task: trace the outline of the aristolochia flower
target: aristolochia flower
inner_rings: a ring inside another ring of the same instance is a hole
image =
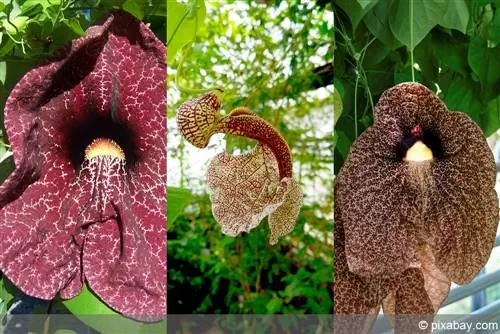
[[[290,150],[285,140],[270,124],[246,108],[237,108],[224,117],[219,112],[221,105],[220,101],[221,91],[214,91],[186,102],[179,107],[177,114],[177,122],[179,129],[185,138],[196,147],[203,148],[207,146],[211,136],[216,133],[232,134],[258,140],[259,144],[248,154],[237,156],[220,153],[212,160],[207,173],[207,182],[211,193],[212,211],[215,218],[221,225],[223,233],[232,236],[248,231],[259,225],[262,219],[269,215],[269,224],[271,232],[269,243],[274,245],[280,237],[285,235],[293,230],[302,204],[302,191],[299,184],[292,178],[292,162]]]
[[[444,104],[427,87],[414,83],[403,83],[384,92],[375,108],[375,122],[354,143],[336,180],[335,191],[335,314],[377,314],[382,303],[387,314],[434,314],[447,296],[451,281],[461,284],[469,282],[486,263],[494,243],[498,220],[498,200],[494,187],[496,172],[493,156],[479,127],[465,113],[448,111]]]
[[[165,182],[166,178],[165,47],[144,24],[124,12],[115,12],[101,24],[89,28],[85,36],[74,41],[57,59],[26,74],[13,90],[5,106],[5,128],[12,147],[16,168],[0,189],[0,268],[16,286],[29,295],[44,299],[52,299],[59,291],[62,298],[72,298],[80,292],[84,279],[95,293],[112,308],[131,318],[149,321],[164,318],[166,311],[166,283]]]

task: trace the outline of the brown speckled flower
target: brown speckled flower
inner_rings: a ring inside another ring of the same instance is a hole
[[[207,174],[207,183],[210,190],[214,218],[220,223],[223,233],[232,236],[249,231],[259,225],[262,219],[267,216],[271,232],[269,244],[277,244],[278,238],[291,232],[295,225],[302,203],[302,191],[299,184],[292,178],[292,159],[290,150],[286,141],[272,125],[247,108],[243,107],[235,109],[225,116],[220,115],[219,111],[221,107],[220,98],[223,92],[216,90],[184,103],[179,107],[176,118],[179,129],[185,138],[193,145],[200,148],[206,147],[211,136],[216,133],[222,133],[250,138],[259,142],[251,152],[238,156],[229,155],[224,152],[219,154],[211,161]]]
[[[334,294],[336,314],[377,314],[382,303],[386,314],[434,314],[448,294],[450,282],[461,284],[469,282],[486,263],[494,243],[498,220],[498,200],[494,187],[496,172],[493,156],[479,127],[463,112],[450,112],[431,90],[418,83],[402,83],[384,92],[375,108],[374,124],[357,139],[336,179],[335,190],[335,283]]]

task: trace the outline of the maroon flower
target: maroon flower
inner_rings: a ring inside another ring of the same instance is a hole
[[[414,83],[404,83],[396,86],[383,93],[374,110],[375,122],[354,143],[344,164],[336,179],[335,190],[335,314],[377,315],[382,304],[385,314],[393,315],[414,314],[433,315],[447,296],[451,282],[462,284],[470,282],[487,261],[494,243],[498,222],[498,200],[494,187],[496,172],[493,156],[480,129],[463,112],[449,112],[444,104],[427,87]],[[368,324],[356,323],[359,328],[369,329],[369,323],[375,318],[367,318]]]
[[[76,40],[53,61],[28,72],[12,91],[5,108],[5,127],[12,149],[16,168],[0,189],[0,268],[16,286],[29,295],[44,299],[52,299],[59,291],[62,298],[71,298],[79,293],[85,278],[92,290],[113,309],[135,319],[151,321],[163,318],[166,312],[166,283],[165,186],[166,174],[165,139],[165,47],[144,24],[124,12],[115,12],[101,24],[89,28],[85,36]]]

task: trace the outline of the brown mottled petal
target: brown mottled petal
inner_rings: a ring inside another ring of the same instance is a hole
[[[189,100],[181,105],[178,110],[176,116],[177,124],[182,135],[193,145],[199,148],[203,148],[207,146],[210,138],[217,130],[220,125],[221,116],[219,112],[221,106],[220,97],[222,93],[221,91],[215,90],[200,97]]]
[[[496,173],[496,168],[493,156],[480,129],[464,113],[450,113],[443,126],[451,131],[451,127],[461,123],[461,127],[455,129],[456,135],[464,139],[463,148],[455,154],[437,161],[432,168],[432,180],[429,192],[428,233],[431,238],[431,246],[435,256],[438,268],[442,270],[451,280],[459,284],[469,283],[484,265],[489,257],[495,238],[499,216],[497,195],[494,189]]]
[[[277,244],[278,238],[286,235],[291,232],[294,228],[301,208],[303,195],[302,190],[298,182],[291,178],[284,178],[281,182],[281,186],[285,187],[285,197],[282,204],[274,212],[269,215],[269,224],[271,232],[269,243],[272,245]]]
[[[435,313],[437,312],[440,306],[444,301],[448,295],[451,283],[451,282],[435,265],[435,261],[431,252],[428,246],[419,247],[417,263],[415,268],[409,269],[402,274],[395,280],[396,284],[392,287],[387,296],[382,302],[384,313],[393,327],[395,323],[396,307],[397,303],[396,298],[398,289],[402,289],[405,291],[404,281],[408,276],[408,270],[419,269],[423,277],[424,281],[423,286],[426,294],[421,296],[422,301],[429,300]],[[408,313],[411,314],[418,314],[416,313]],[[414,282],[410,284],[416,284]]]
[[[401,206],[405,199],[405,190],[404,186],[405,170],[403,165],[399,161],[383,156],[384,148],[388,144],[382,142],[387,134],[382,128],[374,126],[366,130],[353,145],[349,154],[337,178],[335,188],[335,214],[341,214],[345,229],[347,261],[352,272],[363,276],[392,275],[402,272],[409,266],[410,261],[413,257],[413,230],[402,217]]]
[[[210,164],[207,175],[207,182],[211,192],[212,210],[215,219],[221,224],[223,233],[234,237],[242,232],[247,232],[257,226],[264,217],[276,211],[284,202],[287,198],[287,192],[292,191],[289,205],[296,200],[296,189],[294,183],[287,180],[280,181],[278,173],[278,164],[270,148],[259,143],[252,151],[244,155],[234,156],[228,155],[224,152],[217,155]],[[285,229],[274,226],[275,232],[281,236],[284,231],[289,229],[289,225],[295,224],[296,217],[291,217],[295,214],[287,215],[290,221],[283,221],[284,216],[278,213],[278,221],[285,225]],[[298,209],[293,206],[289,208],[293,212]]]
[[[347,273],[347,275],[338,278],[334,283],[334,312],[335,316],[334,333],[368,333],[377,317],[380,308],[381,296],[381,288],[374,282],[366,282],[360,277],[351,273]]]
[[[419,268],[410,268],[403,273],[396,284],[395,302],[396,324],[395,328],[397,333],[410,333],[423,332],[417,327],[420,319],[424,319],[431,323],[435,310],[425,288],[425,281],[424,276]]]
[[[379,122],[383,123],[396,120],[400,127],[405,128],[412,126],[418,122],[431,123],[438,120],[443,114],[447,112],[447,108],[439,98],[430,90],[426,87],[418,83],[401,83],[385,91],[380,98],[375,108],[374,112],[375,122]]]
[[[335,316],[334,329],[334,333],[368,333],[375,320],[380,308],[380,304],[387,292],[388,286],[387,281],[379,279],[365,279],[348,271],[347,262],[344,249],[345,243],[344,232],[340,214],[336,213],[335,218],[334,243],[335,252],[334,257],[334,312]]]
[[[434,257],[428,245],[427,245],[418,252],[418,257],[421,265],[420,269],[424,278],[424,288],[434,309],[435,314],[438,310],[447,297],[450,289],[451,283],[450,279],[442,272],[436,266]]]

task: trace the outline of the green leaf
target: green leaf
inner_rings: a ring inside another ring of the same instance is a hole
[[[280,311],[283,301],[280,299],[276,297],[273,297],[266,305],[266,309],[269,314],[274,314]]]
[[[396,39],[389,26],[389,17],[393,10],[393,0],[388,0],[390,1],[379,2],[373,9],[368,12],[364,18],[364,21],[369,31],[387,46],[391,50],[401,46],[401,42]]]
[[[14,295],[11,290],[10,292],[7,286],[9,283],[12,284],[12,283],[8,282],[6,278],[2,277],[0,281],[0,316],[2,316],[6,314],[10,305],[10,302],[14,299],[15,295]]]
[[[6,62],[4,61],[0,61],[0,85],[4,86],[3,85],[5,84],[6,74]]]
[[[454,39],[447,35],[436,31],[432,33],[432,40],[431,44],[434,53],[440,62],[440,66],[449,68],[466,76],[470,71],[470,69],[467,60],[467,44]]]
[[[2,20],[2,24],[5,29],[8,33],[12,35],[16,35],[19,31],[20,32],[24,31],[29,19],[29,17],[25,16],[18,16],[14,18],[10,18],[10,23],[6,18]]]
[[[380,0],[357,0],[358,3],[364,10],[367,6],[372,5],[373,5],[379,1]]]
[[[444,101],[450,111],[461,111],[467,113],[476,123],[480,124],[480,115],[484,108],[483,102],[479,99],[480,93],[480,86],[464,77],[460,77],[454,79],[451,83],[446,93]]]
[[[104,303],[88,288],[86,283],[82,286],[82,291],[75,297],[71,299],[63,301],[63,303],[73,314],[78,315],[119,315]]]
[[[334,126],[341,115],[343,110],[343,107],[342,98],[340,94],[338,89],[334,86],[333,94],[334,122]]]
[[[403,63],[397,63],[394,70],[394,82],[395,84],[412,81],[412,75],[411,66],[402,64]],[[414,70],[415,76],[415,81],[420,82],[422,82],[422,75],[420,71]]]
[[[449,2],[448,10],[445,15],[438,24],[443,27],[451,29],[455,29],[465,34],[466,34],[468,24],[470,16],[469,9],[465,0],[454,0]]]
[[[178,50],[193,40],[196,34],[203,25],[203,23],[206,13],[205,5],[203,0],[196,0],[188,5],[176,2],[170,2],[168,6],[167,15],[167,63],[172,62]]]
[[[27,0],[20,6],[21,12],[21,13],[25,14],[32,10],[33,9],[38,6],[42,6],[43,9],[47,8],[50,5],[47,0]]]
[[[500,44],[500,11],[498,8],[498,4],[497,6],[497,10],[496,8],[494,16],[489,26],[488,33],[489,38],[492,42],[496,44]]]
[[[419,66],[420,71],[416,72],[416,74],[422,77],[423,82],[432,87],[439,73],[439,65],[437,60],[433,52],[435,47],[433,43],[430,34],[414,49],[414,60]]]
[[[351,0],[337,0],[336,3],[348,15],[352,25],[354,31],[365,15],[369,10],[375,6],[376,1],[370,2],[363,8],[358,2],[354,2]]]
[[[13,155],[13,152],[9,150],[6,150],[5,146],[4,146],[0,144],[0,163],[2,163],[7,159]]]
[[[344,158],[348,155],[351,144],[350,140],[345,133],[341,130],[337,130],[335,133],[338,135],[335,147]]]
[[[124,317],[114,311],[110,308],[97,297],[94,294],[87,286],[87,284],[84,284],[79,295],[69,300],[62,301],[63,303],[73,315],[77,316],[80,320],[89,326],[103,333],[120,332],[125,332],[118,329],[121,328],[128,333],[139,333],[140,328],[144,323],[132,320]],[[106,315],[108,316],[104,322],[102,317],[95,317],[95,315]]]
[[[85,32],[81,26],[79,21],[75,18],[72,18],[68,19],[64,19],[63,21],[65,25],[69,27],[72,31],[76,33],[77,35],[82,36],[86,33]]]
[[[500,95],[498,97],[490,101],[488,104],[487,112],[481,115],[481,127],[486,137],[490,136],[497,131],[500,127]]]
[[[422,41],[432,28],[441,22],[447,11],[448,5],[448,1],[442,0],[405,0],[403,1],[397,1],[394,10],[390,16],[389,19],[390,28],[397,39],[411,50]],[[410,3],[413,7],[413,21],[410,23]],[[410,31],[413,31],[413,43],[411,43]]]
[[[144,324],[140,329],[139,334],[152,334],[163,333],[167,333],[166,320],[164,320],[159,322],[148,324]]]
[[[141,0],[143,1],[133,0],[127,0],[122,4],[122,9],[130,13],[136,17],[141,20],[143,19],[145,14],[144,9],[147,5],[147,1]]]
[[[74,331],[69,329],[59,329],[55,331],[54,334],[76,334],[78,333]]]
[[[175,220],[182,212],[184,208],[192,199],[192,195],[190,191],[186,189],[171,187],[167,187],[167,223],[173,224]]]
[[[500,80],[500,71],[498,70],[500,67],[500,46],[493,48],[488,48],[487,41],[477,37],[469,43],[468,57],[468,61],[473,71],[480,79],[482,83],[493,83]]]
[[[149,15],[163,16],[164,18],[167,14],[167,2],[165,1],[159,0],[153,2],[152,7],[149,8],[146,14]]]

